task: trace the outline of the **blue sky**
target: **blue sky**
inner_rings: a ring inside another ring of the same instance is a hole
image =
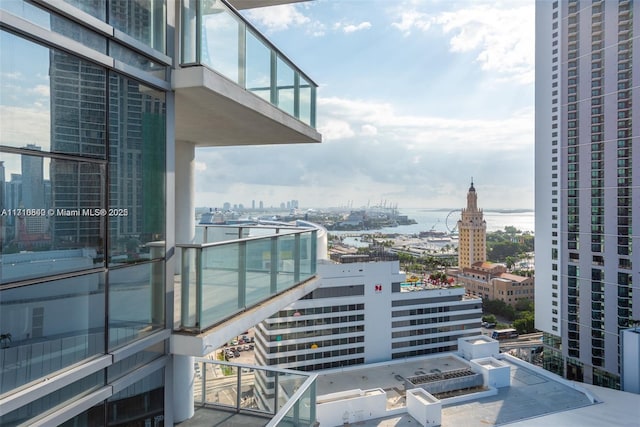
[[[245,16],[318,84],[317,128],[323,135],[323,144],[203,149],[197,150],[197,206],[221,206],[223,202],[251,204],[251,200],[263,200],[266,206],[277,205],[283,200],[298,199],[303,207],[343,206],[349,203],[355,207],[386,201],[404,207],[463,207],[470,180],[473,176],[481,208],[533,208],[534,40],[534,5],[532,0],[485,1],[421,0],[394,1],[370,0],[320,0],[246,11]]]

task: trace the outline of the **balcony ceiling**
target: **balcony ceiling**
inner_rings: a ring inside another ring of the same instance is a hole
[[[313,128],[296,119],[275,106],[204,66],[194,66],[175,70],[173,74],[173,87],[175,91],[176,124],[175,128],[176,140],[191,142],[198,147],[311,143],[321,143],[321,135]]]
[[[271,6],[285,4],[295,3],[310,0],[229,0],[229,2],[232,6],[238,10],[255,8]]]

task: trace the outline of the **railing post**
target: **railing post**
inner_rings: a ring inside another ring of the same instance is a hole
[[[241,392],[242,394],[241,387],[241,369],[238,365],[238,367],[236,367],[237,377],[237,383],[236,404],[236,412],[240,413],[241,397]]]
[[[317,266],[317,232],[318,231],[315,230],[311,231],[311,239],[310,246],[311,244],[310,263],[310,272],[311,276],[316,274]]]
[[[244,22],[240,22],[238,26],[238,53],[239,51],[238,60],[238,85],[245,89],[246,89],[246,45],[246,25]]]
[[[239,242],[238,253],[238,308],[245,308],[246,304],[246,293],[247,271],[247,262],[246,258],[247,250],[247,242],[243,241]]]
[[[189,304],[190,282],[190,266],[189,259],[192,248],[182,248],[181,280],[181,327],[188,327],[193,325],[189,325]]]
[[[196,251],[195,267],[196,271],[196,291],[196,298],[195,311],[196,309],[195,318],[195,325],[200,331],[202,324],[201,326],[202,312],[202,281],[203,277],[202,270],[202,259],[203,249],[199,247]]]
[[[207,402],[206,394],[207,368],[207,364],[202,362],[197,362],[201,364],[201,370],[200,368],[202,378],[201,379],[202,395],[202,399],[201,404],[203,404]]]
[[[297,70],[296,72],[294,66],[294,117],[298,119],[300,119],[300,74]]]
[[[300,283],[300,266],[301,250],[300,252],[301,244],[301,235],[297,232],[294,239],[294,283]]]
[[[274,415],[278,413],[278,400],[279,376],[279,372],[275,371],[274,382],[274,411],[273,413]]]
[[[278,251],[277,253],[278,245],[278,237],[272,237],[271,240],[270,268],[270,295],[275,295],[278,290],[278,265]]]
[[[271,50],[271,61],[270,65],[271,73],[270,90],[271,88],[270,95],[270,100],[271,104],[278,106],[278,96],[277,77],[278,79],[277,72],[277,53],[273,50]]]

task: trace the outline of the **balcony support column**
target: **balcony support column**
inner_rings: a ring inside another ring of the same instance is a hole
[[[191,143],[183,141],[176,141],[175,172],[175,218],[176,242],[181,243],[194,243],[195,237],[195,145]],[[180,274],[181,266],[177,264],[176,269],[176,274]],[[180,249],[177,249],[177,260],[181,259]]]
[[[195,376],[194,361],[194,357],[190,356],[177,355],[173,354],[173,370],[174,374],[173,381],[174,385],[173,402],[174,422],[179,423],[193,417],[195,412],[194,405],[194,380]]]

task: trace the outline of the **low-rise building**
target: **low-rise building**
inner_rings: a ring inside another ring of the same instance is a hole
[[[518,301],[524,299],[533,301],[534,297],[534,278],[507,273],[507,269],[505,265],[488,262],[478,262],[469,267],[460,269],[457,277],[458,283],[463,285],[469,295],[477,296],[485,299],[496,300],[500,300],[514,307]]]

